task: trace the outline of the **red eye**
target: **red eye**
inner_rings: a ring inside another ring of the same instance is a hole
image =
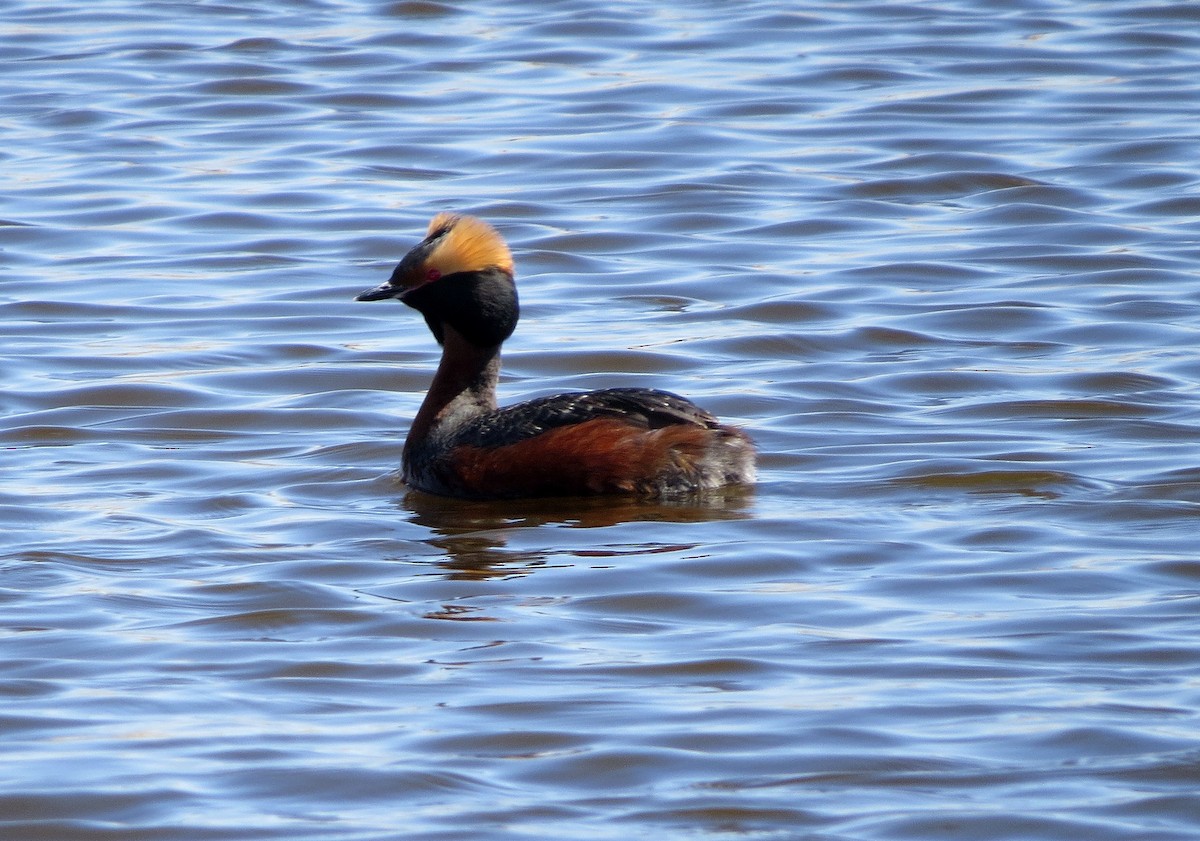
[[[426,272],[426,281],[436,281],[441,277],[441,273],[438,269],[434,268],[428,268]]]

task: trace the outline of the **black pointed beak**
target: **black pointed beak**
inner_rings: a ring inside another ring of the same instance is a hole
[[[406,290],[399,286],[392,285],[390,281],[365,291],[356,296],[355,301],[376,301],[401,296]]]

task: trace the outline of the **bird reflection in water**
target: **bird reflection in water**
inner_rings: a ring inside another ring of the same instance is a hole
[[[401,505],[411,513],[410,522],[426,527],[433,534],[423,542],[444,552],[446,557],[435,562],[440,573],[453,580],[477,580],[526,576],[540,569],[574,566],[573,558],[586,559],[587,566],[595,566],[608,559],[689,548],[678,541],[607,545],[598,538],[595,547],[580,551],[577,538],[568,542],[573,548],[564,553],[554,549],[552,540],[542,540],[537,548],[513,548],[511,544],[517,535],[527,539],[533,528],[604,529],[628,523],[706,523],[722,520],[738,520],[750,517],[751,488],[739,487],[681,502],[612,497],[586,498],[555,498],[515,501],[459,500],[413,491],[406,494]]]

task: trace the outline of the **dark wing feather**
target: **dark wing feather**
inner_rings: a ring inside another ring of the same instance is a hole
[[[654,429],[680,424],[712,428],[718,424],[715,417],[684,398],[665,391],[637,388],[615,388],[598,391],[562,394],[539,398],[485,414],[474,420],[456,435],[456,443],[479,447],[499,447],[530,438],[552,429],[603,417],[620,418],[635,426],[646,429]]]

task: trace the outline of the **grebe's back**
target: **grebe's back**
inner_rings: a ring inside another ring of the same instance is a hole
[[[754,482],[754,449],[748,437],[682,397],[665,391],[637,388],[616,388],[605,390],[555,395],[480,414],[458,425],[449,427],[407,450],[406,475],[412,485],[443,494],[476,497],[549,496],[606,493],[626,493],[666,496]]]

